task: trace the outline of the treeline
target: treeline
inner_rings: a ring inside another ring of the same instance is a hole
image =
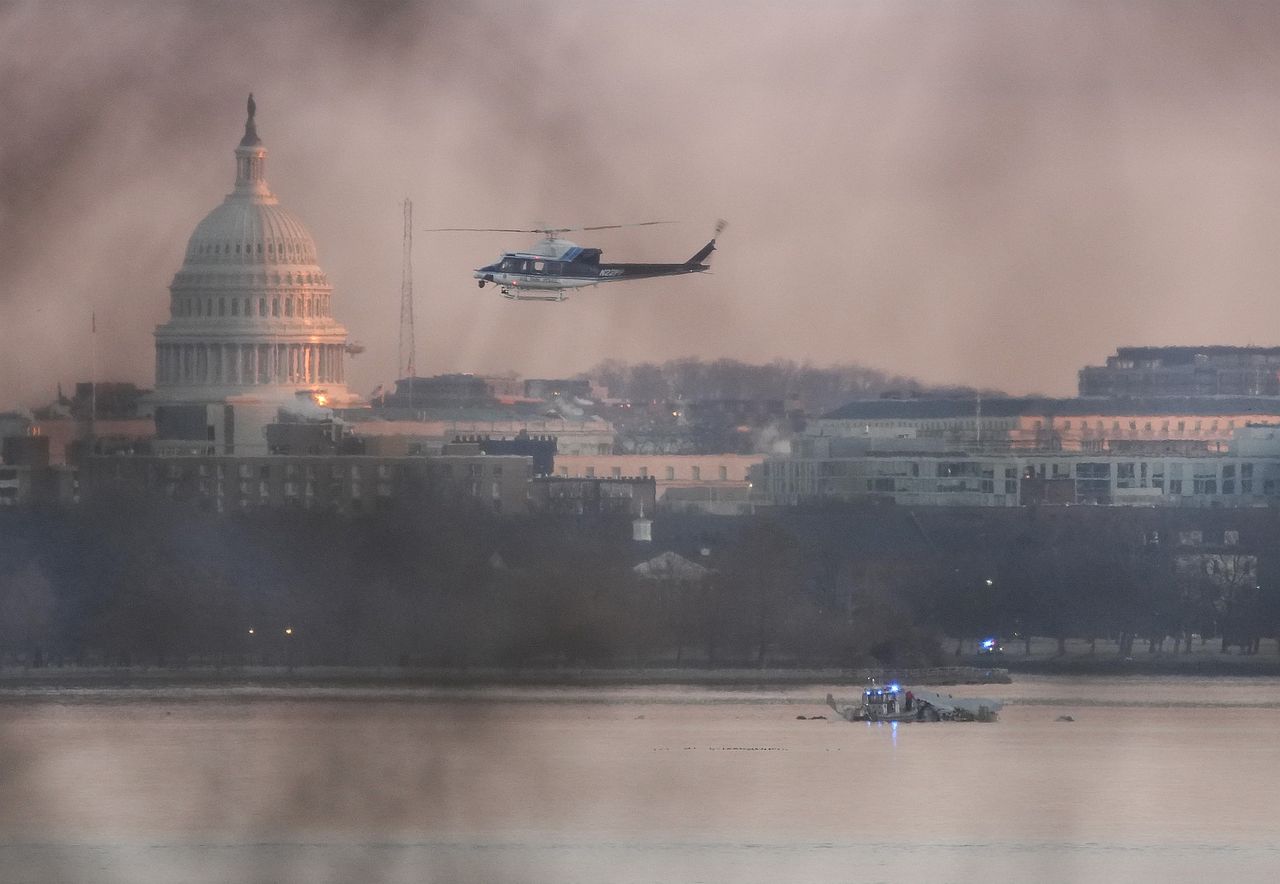
[[[74,509],[0,514],[0,660],[7,665],[398,665],[424,667],[500,666],[794,665],[841,666],[926,664],[936,662],[940,648],[914,624],[909,610],[871,594],[834,603],[819,591],[795,536],[768,520],[750,521],[715,547],[714,574],[699,582],[644,581],[631,571],[637,562],[662,550],[632,543],[629,523],[498,518],[477,508],[406,507],[355,518],[270,509],[220,517],[167,501],[116,495],[99,497]]]
[[[1262,638],[1280,635],[1280,581],[1274,556],[1279,538],[1274,513],[1266,511],[1168,511],[1093,507],[1055,518],[1025,519],[1011,531],[991,538],[983,551],[956,560],[964,565],[951,573],[950,588],[941,593],[939,613],[954,635],[1046,636],[1058,639],[1058,654],[1064,653],[1066,639],[1114,639],[1121,657],[1132,656],[1139,636],[1146,641],[1146,651],[1191,651],[1193,640],[1215,640],[1223,652],[1233,648],[1246,655],[1258,652]]]
[[[831,564],[825,586],[829,592],[873,592],[909,607],[913,621],[957,640],[954,654],[985,637],[1057,638],[1059,654],[1069,639],[1116,641],[1121,656],[1132,656],[1139,636],[1148,643],[1142,650],[1189,651],[1193,640],[1217,642],[1219,649],[1256,654],[1262,639],[1280,636],[1280,513],[1271,509],[1211,509],[1128,507],[923,508],[915,510],[888,506],[846,506],[792,511],[788,528]]]
[[[929,386],[913,378],[895,375],[853,364],[820,367],[790,360],[778,360],[765,364],[750,364],[731,359],[708,361],[690,357],[660,363],[642,362],[634,365],[611,359],[602,362],[583,375],[608,387],[611,396],[636,401],[659,401],[723,399],[766,399],[787,400],[797,395],[812,414],[830,410],[858,398],[873,398],[887,392],[966,396],[976,392],[970,387]],[[983,390],[986,396],[996,392]]]
[[[627,521],[498,517],[481,509],[411,503],[353,519],[299,510],[259,510],[222,516],[168,501],[117,494],[97,497],[74,509],[0,512],[0,662],[6,665],[401,665],[417,667],[870,666],[932,665],[958,651],[941,637],[963,640],[968,653],[984,635],[1115,640],[1128,657],[1140,635],[1154,651],[1167,638],[1184,651],[1197,635],[1249,654],[1280,633],[1280,514],[1274,511],[1083,507],[964,510],[844,506],[780,510],[770,516],[735,519],[665,514],[655,525],[655,544],[635,544]],[[703,580],[645,580],[632,571],[637,562],[673,548],[711,571]]]

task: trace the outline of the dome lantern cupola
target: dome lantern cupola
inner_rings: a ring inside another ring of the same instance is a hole
[[[236,149],[237,164],[236,189],[242,192],[246,191],[265,197],[272,196],[265,180],[265,161],[267,152],[256,131],[255,117],[256,105],[251,92],[247,102],[247,116],[244,135]]]

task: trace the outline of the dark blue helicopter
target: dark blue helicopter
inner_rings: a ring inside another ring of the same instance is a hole
[[[503,297],[513,300],[564,301],[566,290],[626,280],[673,276],[705,271],[710,268],[705,262],[716,247],[715,237],[685,262],[666,264],[638,263],[601,263],[602,249],[585,248],[558,236],[571,231],[590,231],[669,223],[658,221],[576,228],[497,229],[469,228],[442,228],[435,231],[539,233],[544,237],[526,250],[506,253],[495,263],[476,269],[473,274],[482,289],[489,283],[499,286]],[[725,227],[725,221],[719,221],[714,229],[717,237]]]

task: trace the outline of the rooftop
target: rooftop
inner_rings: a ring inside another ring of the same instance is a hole
[[[1271,417],[1280,416],[1280,397],[1196,397],[1076,398],[1020,397],[945,399],[890,399],[856,400],[822,416],[825,420],[941,419],[974,416],[980,411],[983,417],[997,418],[1049,416],[1138,415],[1252,415]]]

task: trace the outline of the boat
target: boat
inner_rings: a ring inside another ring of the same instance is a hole
[[[930,690],[905,688],[897,683],[882,685],[873,682],[863,691],[861,704],[839,704],[829,692],[826,698],[827,705],[847,721],[897,722],[920,721],[968,721],[991,722],[996,720],[1003,703],[991,698],[959,697]]]

